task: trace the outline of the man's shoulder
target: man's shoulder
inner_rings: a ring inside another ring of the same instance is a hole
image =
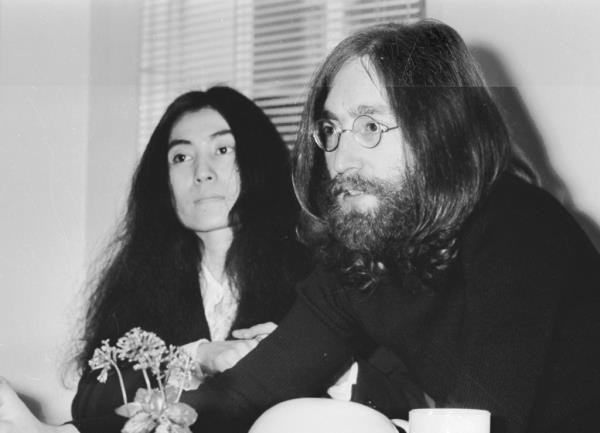
[[[587,236],[566,209],[551,195],[539,188],[513,177],[507,177],[500,180],[493,190],[462,229],[459,239],[458,267],[468,278],[491,290],[512,290],[514,297],[527,287],[526,293],[539,292],[539,294],[574,286],[585,296],[590,296],[592,288],[600,282],[600,256]]]
[[[523,253],[545,249],[550,253],[566,256],[577,251],[594,251],[591,243],[584,232],[566,208],[548,192],[513,175],[505,175],[497,181],[490,193],[483,200],[464,225],[460,236],[462,251],[477,255],[490,247],[509,250],[512,254]]]
[[[543,189],[513,175],[507,174],[499,179],[471,216],[468,222],[472,227],[491,225],[499,228],[504,227],[511,232],[536,231],[540,230],[553,232],[557,230],[564,231],[572,231],[576,225],[574,219],[562,204],[548,192]]]
[[[538,221],[571,219],[564,207],[555,197],[545,190],[522,179],[514,175],[506,174],[498,180],[487,197],[482,204],[488,211],[504,217],[512,217],[528,219],[532,217]]]

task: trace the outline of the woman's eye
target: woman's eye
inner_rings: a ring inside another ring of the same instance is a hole
[[[222,155],[224,155],[232,152],[235,150],[234,147],[228,146],[219,146],[217,149],[217,154]]]
[[[171,159],[172,163],[181,163],[186,161],[190,159],[191,157],[188,155],[182,154],[181,153],[173,155]]]

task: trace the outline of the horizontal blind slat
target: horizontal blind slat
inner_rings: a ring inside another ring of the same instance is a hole
[[[140,60],[140,98],[139,139],[141,149],[167,105],[176,95],[190,88],[203,88],[215,82],[242,87],[248,93],[273,121],[287,143],[291,145],[295,139],[310,78],[330,47],[350,32],[376,22],[389,21],[413,21],[423,16],[424,0],[340,0],[324,2],[317,0],[143,0]]]

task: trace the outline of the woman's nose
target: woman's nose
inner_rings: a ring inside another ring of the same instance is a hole
[[[201,183],[213,181],[215,179],[216,175],[210,163],[206,161],[198,161],[195,168],[195,183]]]

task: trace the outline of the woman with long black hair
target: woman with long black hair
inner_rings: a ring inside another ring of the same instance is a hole
[[[205,92],[195,91],[181,95],[170,104],[154,131],[134,176],[125,219],[114,246],[116,251],[101,274],[90,299],[79,362],[83,375],[72,407],[74,418],[89,418],[112,412],[119,404],[118,380],[109,380],[107,385],[98,385],[86,362],[105,338],[113,342],[131,328],[138,326],[157,335],[170,344],[182,345],[201,340],[206,344],[188,346],[206,371],[217,372],[229,367],[257,344],[254,339],[241,340],[229,339],[232,330],[280,320],[293,302],[293,286],[309,269],[309,261],[302,245],[296,241],[294,230],[297,210],[290,179],[288,150],[270,120],[252,101],[229,87],[214,87]],[[126,375],[127,382],[143,382],[139,372],[128,371]]]

